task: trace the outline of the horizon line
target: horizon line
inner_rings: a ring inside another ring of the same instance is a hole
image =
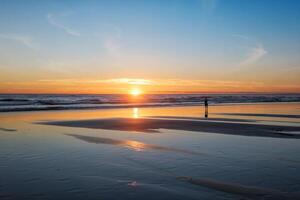
[[[142,93],[141,96],[146,95],[195,95],[200,94],[198,95],[205,94],[209,94],[218,95],[216,94],[222,95],[222,94],[226,95],[231,94],[235,95],[242,94],[265,94],[270,95],[274,94],[279,95],[300,95],[300,92],[159,92],[157,93]],[[0,95],[131,95],[127,93],[1,93],[0,91]]]

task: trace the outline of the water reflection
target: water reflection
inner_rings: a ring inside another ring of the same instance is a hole
[[[124,141],[124,146],[126,146],[131,149],[137,151],[143,151],[145,148],[146,147],[145,144],[137,141],[127,140],[128,141]]]
[[[133,115],[132,113],[133,118],[139,118],[139,108],[133,108],[132,111]]]
[[[155,150],[168,151],[184,153],[191,154],[204,155],[199,153],[191,151],[180,149],[169,147],[160,146],[158,145],[148,144],[133,140],[120,140],[116,139],[108,138],[97,137],[89,136],[74,134],[65,134],[65,135],[73,137],[89,143],[100,144],[106,144],[120,146],[136,151],[143,151],[149,149]]]
[[[134,118],[134,116],[140,118],[143,116],[172,116],[191,117],[195,117],[199,118],[201,114],[201,108],[196,106],[185,106],[181,107],[162,107],[136,108],[138,107],[131,108],[113,109],[79,110],[50,111],[26,112],[20,112],[0,113],[0,122],[6,122],[0,127],[7,127],[7,123],[11,120],[14,124],[16,120],[19,120],[27,122],[40,120],[38,121],[47,120],[45,121],[54,120],[68,120],[91,119],[103,118],[122,117],[127,117]],[[241,105],[237,104],[233,105],[226,105],[210,106],[210,118],[220,118],[220,113],[261,113],[276,114],[280,113],[282,114],[299,115],[299,110],[300,104],[298,103],[289,104],[285,103],[279,104],[245,104]],[[295,122],[299,123],[299,118],[277,118],[281,121]],[[257,120],[257,116],[235,116],[239,119],[244,119]],[[260,117],[259,120],[275,120],[265,117]],[[222,115],[221,118],[232,118],[232,116]]]

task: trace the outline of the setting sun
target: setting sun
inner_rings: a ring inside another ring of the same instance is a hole
[[[140,89],[136,88],[135,88],[131,90],[130,93],[130,94],[134,96],[138,96],[142,94],[140,93],[142,93]]]

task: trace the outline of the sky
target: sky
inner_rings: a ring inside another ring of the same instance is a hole
[[[209,92],[216,93],[249,92],[300,93],[300,0],[251,0],[247,1],[233,0],[114,0],[107,1],[85,0],[53,0],[49,1],[29,0],[0,0],[0,93],[127,93],[134,89],[138,89],[143,93],[195,93]]]

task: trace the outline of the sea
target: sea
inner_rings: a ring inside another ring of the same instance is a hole
[[[54,110],[90,109],[119,108],[165,106],[185,106],[200,105],[204,103],[204,98],[208,98],[210,105],[223,104],[234,104],[238,103],[241,104],[250,103],[293,102],[300,102],[300,94],[146,94],[135,97],[130,95],[118,94],[107,94],[89,95],[85,94],[81,95],[55,94],[0,94],[0,112],[25,111]]]

